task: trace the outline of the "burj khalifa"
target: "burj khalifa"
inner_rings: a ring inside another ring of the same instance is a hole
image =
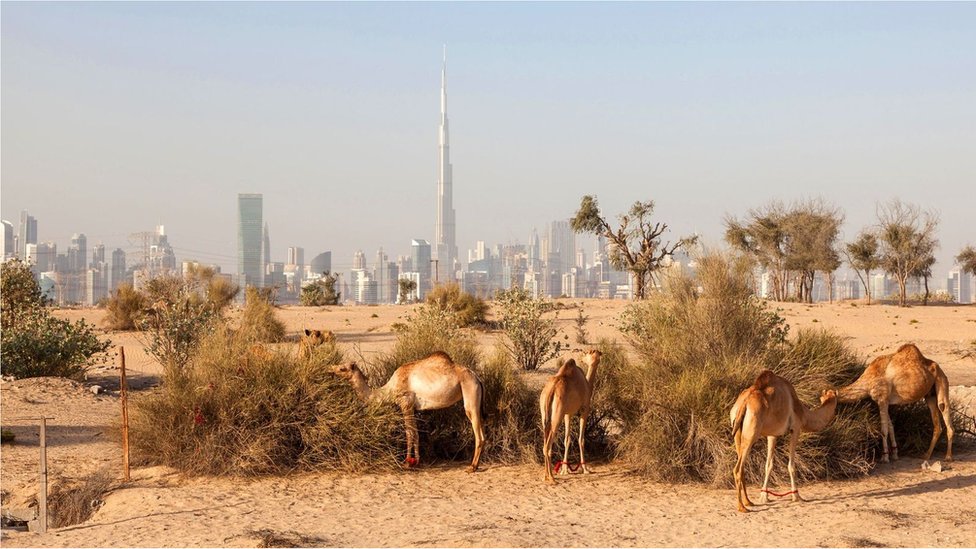
[[[438,260],[436,266],[438,272],[432,273],[438,281],[453,281],[458,253],[456,242],[455,211],[453,205],[453,192],[452,169],[449,153],[449,133],[447,111],[446,72],[446,47],[445,45],[442,69],[441,90],[441,104],[438,145],[439,160],[438,165],[437,200],[437,207],[433,256]]]

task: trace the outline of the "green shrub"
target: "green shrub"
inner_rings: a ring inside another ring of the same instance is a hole
[[[821,390],[839,385],[852,377],[864,365],[845,345],[842,337],[821,330],[801,330],[795,339],[788,340],[786,323],[751,294],[751,271],[740,258],[707,255],[699,261],[697,282],[681,275],[667,281],[668,292],[631,306],[623,317],[622,328],[637,350],[637,360],[624,362],[615,370],[608,369],[615,390],[606,392],[619,415],[619,456],[629,462],[639,473],[667,481],[701,481],[728,486],[735,458],[728,413],[739,392],[752,384],[761,370],[768,368],[792,382],[803,403],[816,403]],[[873,426],[869,422],[869,409],[861,404],[839,413],[833,424],[821,433],[802,436],[795,461],[800,479],[858,476],[869,470]],[[765,454],[757,443],[746,471],[755,479],[760,475]],[[779,458],[784,460],[787,445],[783,439],[778,446]],[[783,482],[784,471],[776,467],[773,481]]]
[[[287,351],[256,350],[252,339],[241,333],[220,328],[204,340],[180,375],[166,378],[164,384],[148,395],[134,398],[130,430],[136,459],[171,466],[186,473],[253,475],[315,469],[363,470],[374,467],[395,467],[404,439],[401,414],[388,404],[362,404],[348,384],[331,373],[329,366],[343,358],[333,343],[317,347],[310,360],[299,360]]]
[[[331,273],[326,270],[321,278],[301,288],[300,303],[304,306],[321,306],[338,305],[340,300],[341,294],[336,290],[336,286],[338,278],[338,273]]]
[[[532,297],[523,289],[515,287],[509,290],[497,292],[496,299],[502,311],[501,325],[507,337],[503,344],[510,353],[515,363],[525,370],[534,370],[541,364],[557,356],[561,346],[560,342],[554,340],[557,334],[554,318],[544,318],[544,314],[553,308],[552,303],[546,300]]]
[[[285,325],[276,315],[274,307],[268,299],[258,288],[250,286],[246,288],[245,303],[240,322],[240,330],[246,333],[247,337],[260,342],[279,342],[283,340],[285,335]]]
[[[471,294],[462,291],[458,283],[449,283],[436,286],[427,294],[426,303],[433,307],[455,313],[458,324],[462,327],[485,324],[487,314],[489,307],[486,301]]]
[[[3,263],[0,275],[2,307],[0,311],[0,371],[5,375],[17,378],[48,376],[73,377],[81,375],[112,344],[108,340],[100,341],[91,326],[83,320],[73,323],[53,317],[45,306],[46,301],[28,266],[17,260],[12,260]]]
[[[162,276],[151,279],[146,283],[145,290],[147,301],[151,304],[140,323],[140,327],[144,330],[146,351],[160,362],[169,377],[175,377],[189,362],[192,355],[202,340],[216,329],[220,319],[220,311],[214,308],[213,304],[203,297],[194,283],[177,276]]]
[[[122,283],[105,303],[106,311],[104,322],[107,329],[129,331],[138,329],[147,305],[145,296],[133,288],[132,284]]]

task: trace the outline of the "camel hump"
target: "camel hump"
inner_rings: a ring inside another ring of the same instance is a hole
[[[897,350],[895,354],[903,354],[921,359],[924,358],[922,354],[918,348],[914,343],[907,343],[900,346]]]
[[[556,376],[560,377],[564,377],[573,373],[574,373],[574,370],[579,370],[578,366],[573,358],[568,358],[560,367],[557,372]]]
[[[763,389],[772,385],[775,379],[776,379],[776,375],[772,371],[767,369],[762,371],[757,377],[753,385],[757,389]]]
[[[432,359],[436,359],[445,360],[453,363],[453,361],[449,355],[445,352],[441,351],[437,351],[427,356],[424,360]]]

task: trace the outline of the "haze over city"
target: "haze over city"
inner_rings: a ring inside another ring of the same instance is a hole
[[[846,213],[842,241],[875,221],[875,204],[896,197],[940,214],[934,283],[938,288],[959,249],[976,241],[972,220],[976,156],[976,41],[973,4],[774,4],[708,5],[692,4],[78,4],[4,3],[2,7],[2,216],[16,225],[22,209],[38,219],[40,240],[65,246],[73,233],[135,253],[127,235],[164,225],[178,258],[218,264],[229,274],[237,271],[237,193],[261,193],[275,261],[284,261],[288,246],[304,247],[307,258],[330,249],[335,270],[348,270],[360,248],[371,263],[379,246],[391,256],[410,253],[411,238],[434,240],[442,47],[447,45],[447,82],[457,239],[461,261],[478,240],[492,244],[527,244],[533,229],[572,216],[583,194],[595,194],[608,217],[624,211],[634,200],[655,200],[654,219],[670,223],[672,238],[698,232],[706,244],[721,244],[724,218],[770,202],[821,196]]]

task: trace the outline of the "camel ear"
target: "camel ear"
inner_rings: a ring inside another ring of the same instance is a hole
[[[304,332],[305,336],[309,336],[311,335],[311,331],[308,329],[304,329]]]

